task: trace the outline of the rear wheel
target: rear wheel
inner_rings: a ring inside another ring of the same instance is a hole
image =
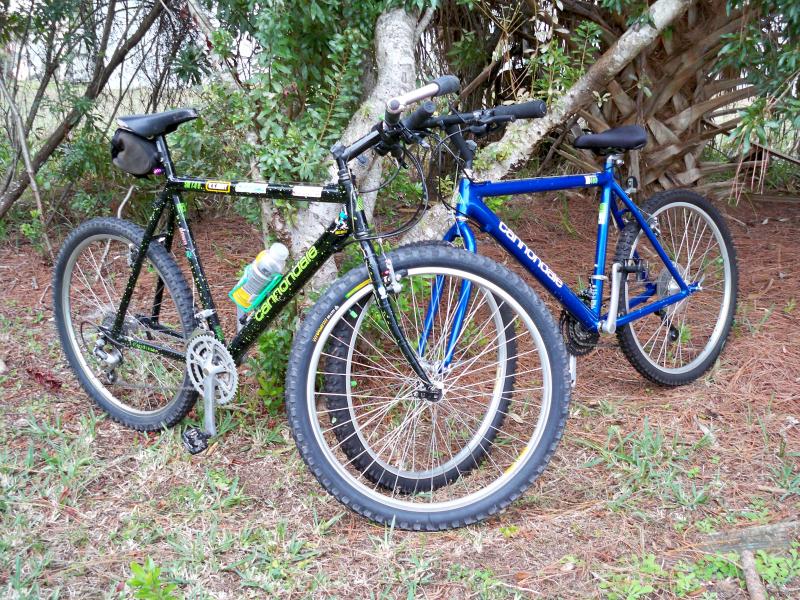
[[[120,344],[108,336],[129,279],[133,259],[144,233],[138,225],[118,219],[102,218],[84,223],[74,230],[64,242],[56,262],[53,283],[55,320],[63,350],[71,367],[89,396],[115,420],[134,429],[145,431],[174,426],[189,412],[197,398],[186,373],[184,361]],[[194,325],[192,294],[177,264],[163,246],[154,241],[150,245],[127,310],[121,333],[131,338],[170,349],[182,354]],[[156,302],[158,288],[162,289],[160,302]]]
[[[702,289],[675,304],[618,328],[617,333],[621,348],[632,365],[645,377],[662,385],[677,386],[693,381],[711,367],[719,355],[729,335],[736,309],[738,274],[735,251],[729,231],[720,213],[706,198],[685,190],[671,190],[654,195],[640,209],[649,217],[663,248],[687,284],[698,283]],[[618,242],[615,261],[622,263],[635,258],[648,267],[640,273],[629,274],[621,287],[620,311],[633,311],[636,297],[650,296],[653,301],[677,293],[680,289],[635,220],[626,225]]]
[[[376,521],[413,529],[445,529],[481,520],[501,510],[521,494],[544,469],[563,432],[568,407],[569,391],[566,353],[557,328],[542,302],[516,275],[484,257],[439,245],[400,249],[390,255],[403,289],[391,298],[411,346],[419,352],[423,331],[429,331],[421,365],[443,393],[434,400],[419,396],[420,382],[391,338],[373,300],[373,291],[365,268],[355,269],[334,284],[312,309],[295,338],[287,378],[287,410],[300,453],[324,488],[350,508]],[[472,286],[462,328],[449,365],[446,350],[463,282]],[[434,297],[437,307],[432,327],[422,325]],[[440,280],[441,295],[431,294]]]

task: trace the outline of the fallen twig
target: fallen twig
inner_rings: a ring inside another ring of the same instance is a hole
[[[40,296],[38,302],[40,304],[44,303],[43,302],[44,297],[47,293],[51,286],[51,283],[48,283],[44,290]]]
[[[743,550],[741,553],[742,568],[744,573],[747,589],[750,596],[751,600],[767,600],[766,591],[761,581],[756,569],[755,558],[752,550]]]

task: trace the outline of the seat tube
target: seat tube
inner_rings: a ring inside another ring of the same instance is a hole
[[[601,197],[601,201],[598,212],[598,219],[597,240],[593,278],[594,292],[592,300],[592,310],[598,318],[601,314],[605,275],[605,269],[609,224],[610,204],[612,200],[610,181],[602,186]],[[606,162],[606,170],[609,175],[613,177],[613,172],[611,172],[611,156]]]
[[[135,257],[131,266],[130,276],[120,302],[112,329],[112,335],[116,336],[121,333],[127,310],[137,281],[143,264],[147,254],[150,244],[167,202],[168,191],[166,189],[157,196],[154,206],[154,209],[149,219],[143,236],[139,246],[135,253]]]

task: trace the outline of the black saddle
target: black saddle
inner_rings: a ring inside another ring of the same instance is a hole
[[[123,129],[134,133],[142,137],[149,138],[170,133],[176,130],[179,125],[183,123],[197,118],[199,115],[195,109],[187,108],[182,108],[146,115],[136,115],[121,117],[117,120],[119,126]]]
[[[607,154],[615,150],[630,150],[643,148],[647,142],[647,135],[646,131],[643,127],[636,125],[629,125],[609,129],[601,133],[595,134],[586,134],[579,136],[574,140],[573,145],[575,148],[591,150],[598,154]]]

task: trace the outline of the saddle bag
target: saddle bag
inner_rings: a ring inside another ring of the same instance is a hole
[[[153,173],[154,169],[160,166],[159,154],[155,142],[148,140],[128,131],[121,129],[117,129],[111,141],[111,154],[113,164],[127,173],[140,177],[144,177]]]

